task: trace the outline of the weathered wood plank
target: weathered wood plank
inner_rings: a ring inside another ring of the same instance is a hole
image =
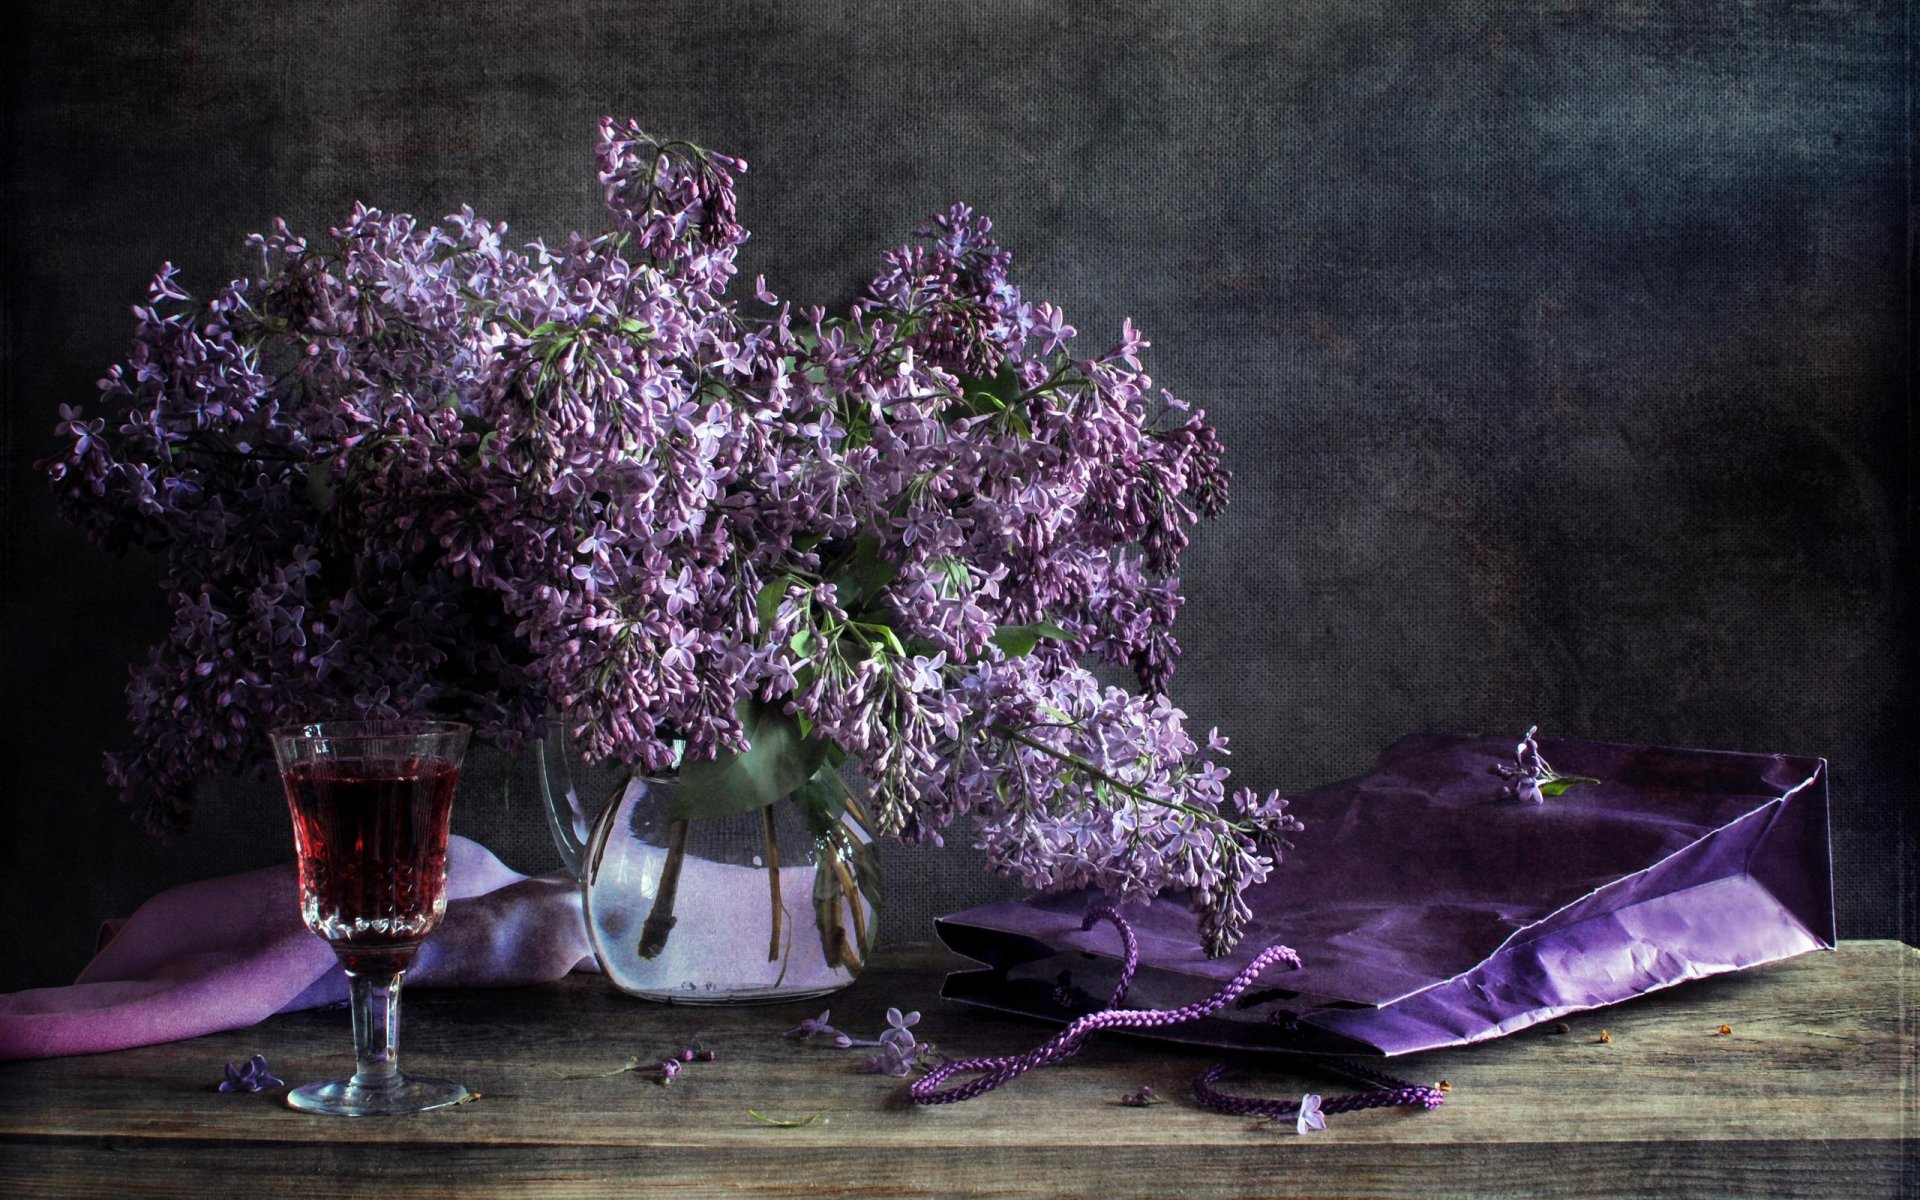
[[[399,1153],[351,1143],[62,1144],[35,1148],[25,1159],[0,1159],[0,1195],[27,1197],[155,1196],[390,1197],[543,1197],[656,1195],[677,1197],[840,1196],[941,1200],[955,1196],[1053,1200],[1064,1198],[1167,1200],[1173,1197],[1374,1197],[1477,1200],[1508,1195],[1629,1200],[1672,1194],[1692,1200],[1821,1197],[1867,1200],[1912,1194],[1911,1176],[1902,1184],[1902,1157],[1911,1158],[1911,1142],[1850,1142],[1842,1149],[1814,1141],[1740,1143],[1738,1151],[1673,1142],[1630,1149],[1618,1143],[1394,1146],[1380,1143],[1345,1144],[1267,1132],[1261,1142],[1236,1151],[1183,1154],[1146,1146],[978,1148],[950,1145],[881,1156],[835,1145],[776,1142],[724,1156],[691,1156],[638,1146],[434,1145]]]
[[[676,1195],[799,1193],[911,1195],[1496,1195],[1897,1195],[1913,1192],[1917,1106],[1914,1009],[1920,990],[1920,952],[1885,941],[1688,985],[1576,1020],[1564,1036],[1535,1030],[1492,1044],[1395,1060],[1398,1074],[1453,1083],[1449,1104],[1433,1113],[1381,1112],[1336,1116],[1327,1132],[1303,1139],[1270,1124],[1204,1112],[1187,1098],[1206,1053],[1114,1040],[970,1104],[920,1111],[904,1104],[902,1081],[856,1072],[860,1053],[778,1036],[822,1004],[742,1009],[673,1008],[632,1003],[595,978],[500,992],[419,992],[408,998],[406,1062],[463,1080],[487,1097],[450,1114],[351,1123],[290,1112],[272,1096],[225,1096],[211,1089],[222,1062],[262,1050],[286,1078],[299,1083],[344,1069],[349,1042],[344,1012],[293,1014],[252,1029],[111,1055],[0,1067],[0,1195],[96,1195],[129,1187],[154,1195],[295,1191],[315,1195],[443,1193],[449,1180],[484,1181],[488,1193],[541,1195],[673,1189]],[[930,949],[885,954],[859,984],[831,1001],[836,1026],[871,1035],[891,1003],[925,1012],[917,1032],[954,1054],[1003,1053],[1038,1041],[1042,1027],[938,1001],[939,975],[958,961]],[[699,1039],[720,1054],[664,1087],[636,1075],[562,1079],[661,1056]],[[1344,1084],[1269,1062],[1248,1065],[1233,1086],[1274,1094],[1345,1091]],[[750,1117],[748,1108],[790,1117],[828,1111],[825,1124],[776,1130]],[[1172,1102],[1146,1110],[1119,1107],[1118,1095],[1146,1083]]]

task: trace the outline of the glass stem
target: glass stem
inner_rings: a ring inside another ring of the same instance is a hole
[[[382,1089],[394,1086],[401,1078],[398,1066],[400,994],[404,970],[379,974],[347,973],[350,984],[356,1067],[352,1082],[356,1088]]]

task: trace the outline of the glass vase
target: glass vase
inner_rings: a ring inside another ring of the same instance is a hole
[[[644,776],[581,762],[564,734],[555,733],[538,745],[542,785],[557,847],[581,884],[589,936],[606,975],[620,990],[645,999],[688,1004],[778,1002],[827,994],[854,981],[874,945],[881,877],[870,833],[857,804],[835,777],[817,776],[815,782],[842,798],[836,812],[785,798],[767,806],[722,816],[684,817],[676,812],[674,776]]]

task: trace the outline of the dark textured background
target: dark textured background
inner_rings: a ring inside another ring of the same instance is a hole
[[[1914,937],[1910,164],[1911,4],[1437,3],[1392,16],[1373,3],[856,5],[834,4],[111,4],[63,0],[10,19],[4,217],[5,472],[0,627],[1,988],[64,982],[86,959],[93,926],[166,884],[287,857],[285,814],[272,787],[211,788],[196,832],[163,850],[130,827],[101,782],[99,752],[126,740],[119,702],[126,666],[163,628],[153,560],[109,557],[57,523],[37,472],[60,401],[89,401],[96,377],[126,349],[132,304],[162,259],[202,290],[242,267],[241,237],[278,213],[317,229],[358,200],[433,217],[465,202],[528,238],[601,227],[589,156],[597,117],[611,112],[745,156],[746,277],[763,270],[782,295],[839,303],[918,218],[962,197],[996,218],[1030,296],[1053,298],[1101,345],[1132,315],[1156,343],[1149,362],[1160,382],[1210,408],[1231,447],[1237,498],[1189,557],[1180,698],[1198,725],[1228,729],[1245,782],[1292,789],[1357,771],[1394,735],[1421,729],[1521,731],[1827,755],[1831,760],[1842,933]],[[992,887],[965,853],[894,855],[889,935],[924,938],[929,916]],[[481,779],[460,818],[523,868],[551,862],[524,777],[509,801]]]

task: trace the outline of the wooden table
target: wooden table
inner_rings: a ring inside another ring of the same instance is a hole
[[[716,1010],[639,1004],[590,976],[547,987],[496,991],[418,991],[408,997],[406,1064],[463,1081],[485,1095],[460,1109],[408,1118],[351,1122],[293,1113],[273,1094],[218,1094],[222,1063],[261,1051],[292,1082],[338,1074],[351,1056],[344,1012],[283,1015],[253,1029],[92,1058],[0,1065],[0,1196],[428,1196],[534,1195],[1203,1196],[1846,1196],[1920,1195],[1915,1019],[1920,953],[1896,942],[1859,942],[1764,969],[1703,981],[1570,1021],[1570,1033],[1530,1030],[1495,1043],[1395,1060],[1397,1074],[1453,1085],[1444,1108],[1336,1114],[1321,1134],[1196,1108],[1189,1083],[1211,1060],[1205,1053],[1110,1040],[971,1103],[920,1111],[904,1104],[902,1081],[855,1072],[860,1053],[778,1036],[828,1003]],[[890,1004],[925,1013],[916,1031],[951,1054],[1003,1054],[1037,1043],[1043,1027],[939,1001],[940,974],[961,961],[926,948],[884,953],[855,987],[831,999],[834,1025],[872,1037]],[[674,1052],[699,1038],[718,1052],[667,1087],[632,1073],[569,1079]],[[1233,1088],[1278,1095],[1351,1090],[1273,1062],[1235,1073]],[[1146,1083],[1170,1102],[1146,1109],[1119,1106],[1117,1097]],[[747,1110],[786,1120],[828,1114],[805,1128],[771,1127]]]

